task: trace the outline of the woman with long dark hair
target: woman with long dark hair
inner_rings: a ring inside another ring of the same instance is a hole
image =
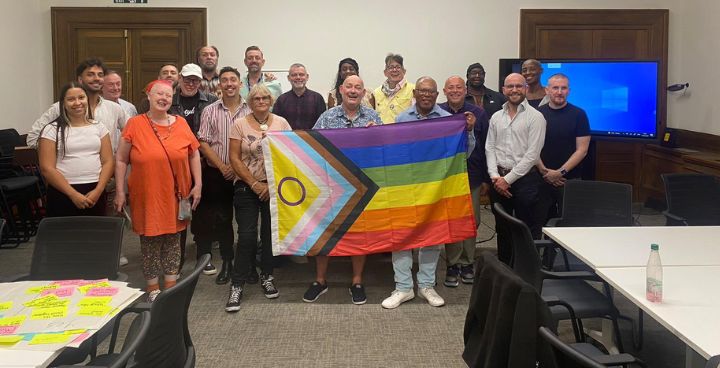
[[[339,62],[337,75],[336,77],[334,89],[329,92],[327,102],[328,109],[342,104],[342,97],[339,91],[340,86],[342,85],[346,77],[350,75],[359,75],[359,65],[353,58],[345,58]],[[372,92],[366,89],[365,94],[362,100],[362,105],[372,108],[374,103],[372,100]]]
[[[105,125],[92,119],[88,102],[88,94],[84,87],[77,82],[70,82],[61,89],[59,101],[60,113],[59,117],[45,126],[41,131],[38,150],[40,169],[48,184],[47,197],[47,217],[64,216],[79,216],[83,215],[104,216],[106,203],[105,187],[113,174],[114,162],[109,132]]]

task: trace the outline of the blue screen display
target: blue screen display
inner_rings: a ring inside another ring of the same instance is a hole
[[[555,73],[563,73],[570,78],[570,93],[568,97],[569,102],[584,109],[588,115],[592,135],[614,135],[644,138],[656,138],[658,101],[658,62],[583,62],[543,62],[542,84],[546,86],[549,78]]]

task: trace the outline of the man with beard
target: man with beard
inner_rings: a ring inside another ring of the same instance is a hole
[[[244,101],[252,88],[252,87],[259,83],[262,83],[269,89],[275,101],[281,95],[282,91],[280,82],[276,80],[275,76],[269,73],[263,73],[261,68],[265,65],[265,60],[261,49],[257,46],[250,46],[246,49],[245,54],[244,63],[248,70],[247,77],[243,81],[241,91],[241,95]]]
[[[311,129],[319,117],[326,109],[325,101],[321,95],[315,91],[309,90],[306,86],[309,76],[304,65],[295,62],[289,69],[288,80],[292,86],[292,90],[282,94],[277,100],[273,107],[273,113],[286,119],[289,123],[293,130],[298,129]]]
[[[539,238],[544,215],[540,213],[538,206],[540,198],[539,191],[542,179],[535,165],[538,161],[545,137],[546,123],[542,114],[530,106],[525,97],[528,88],[523,76],[513,72],[504,80],[503,93],[508,98],[502,109],[494,114],[491,118],[486,144],[486,156],[489,175],[493,185],[493,190],[489,192],[491,201],[500,203],[507,212],[526,223],[530,229],[534,238]],[[512,256],[512,244],[510,232],[504,227],[496,214],[496,223],[498,258],[508,265]]]
[[[490,181],[487,171],[487,166],[484,149],[489,125],[488,116],[482,107],[474,105],[465,99],[467,91],[465,82],[459,75],[448,78],[443,89],[447,102],[438,105],[453,115],[459,114],[472,115],[476,120],[473,131],[478,147],[468,156],[467,167],[474,215],[476,224],[480,224],[480,212],[481,206],[480,197],[485,196],[488,190]],[[473,284],[474,274],[473,266],[475,258],[476,239],[473,237],[460,242],[445,244],[447,270],[444,285],[448,287],[457,287],[461,281],[466,284]]]
[[[215,46],[207,45],[198,49],[196,53],[196,61],[202,70],[203,77],[201,80],[200,90],[206,94],[215,93],[216,90],[219,84],[219,75],[217,71],[219,56],[219,51]]]
[[[502,109],[502,105],[506,100],[503,94],[497,92],[489,88],[484,85],[486,73],[483,66],[479,63],[474,63],[469,66],[466,73],[467,81],[467,94],[465,98],[466,101],[477,106],[483,107],[489,118],[496,112]]]
[[[203,190],[202,199],[195,213],[199,220],[207,224],[209,231],[197,233],[197,259],[204,254],[211,254],[211,243],[215,240],[219,241],[221,257],[223,261],[221,270],[216,279],[216,284],[225,284],[229,281],[233,268],[232,262],[234,257],[233,247],[234,237],[232,221],[233,217],[233,202],[234,188],[233,183],[236,177],[229,160],[229,134],[234,121],[249,114],[250,109],[240,96],[241,75],[237,69],[230,67],[223,67],[219,74],[220,87],[223,93],[221,99],[209,105],[203,110],[198,138],[200,142],[200,150],[207,162],[202,171]]]
[[[349,75],[340,87],[342,98],[342,104],[324,112],[317,121],[313,129],[331,129],[361,127],[384,124],[376,111],[361,104],[366,90],[362,79],[356,75]],[[310,303],[315,301],[328,290],[326,279],[329,257],[317,255],[316,260],[316,279],[304,294],[303,301]],[[349,290],[351,295],[353,304],[358,305],[365,304],[367,299],[364,287],[362,283],[362,277],[366,256],[351,256],[352,266],[352,282]]]

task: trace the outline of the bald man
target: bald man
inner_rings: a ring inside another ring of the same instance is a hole
[[[342,104],[325,111],[320,117],[312,129],[331,129],[361,127],[384,124],[376,111],[362,104],[365,91],[364,83],[358,75],[352,75],[345,79],[339,90],[342,97]],[[326,275],[329,262],[329,256],[316,256],[316,279],[310,286],[303,296],[303,301],[311,303],[315,301],[328,290]],[[364,287],[362,283],[362,277],[366,256],[351,256],[352,266],[352,281],[349,289],[353,304],[358,305],[365,304],[367,299]]]
[[[530,228],[534,238],[539,238],[543,219],[539,206],[539,190],[543,180],[536,167],[545,138],[546,122],[542,114],[530,106],[526,98],[528,86],[524,77],[516,72],[506,77],[503,88],[503,94],[508,98],[502,109],[491,116],[486,145],[486,156],[488,171],[493,188],[490,192],[490,198],[493,203],[500,203],[507,212],[525,222]],[[498,258],[509,265],[512,255],[511,235],[495,214],[498,249]]]

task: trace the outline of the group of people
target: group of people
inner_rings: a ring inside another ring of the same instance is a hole
[[[283,93],[278,78],[262,71],[265,61],[261,48],[252,45],[245,50],[246,75],[231,66],[219,68],[219,50],[213,46],[198,48],[195,62],[181,67],[167,63],[160,68],[157,79],[147,83],[144,99],[136,107],[121,98],[122,82],[119,73],[107,70],[102,61],[91,57],[76,67],[77,79],[62,88],[59,100],[32,125],[27,144],[38,148],[41,171],[48,183],[47,212],[49,216],[106,215],[126,214],[140,238],[143,274],[147,284],[148,300],[152,302],[162,290],[174,286],[183,266],[188,223],[200,257],[211,252],[213,243],[218,242],[222,264],[219,271],[212,262],[203,265],[203,274],[216,275],[216,284],[231,283],[225,311],[238,312],[247,284],[259,284],[266,298],[279,297],[273,272],[268,185],[261,144],[267,132],[300,129],[334,129],[398,123],[462,114],[468,131],[468,175],[476,223],[480,223],[480,198],[486,194],[527,223],[537,236],[544,221],[556,211],[564,182],[577,177],[590,140],[586,113],[567,102],[569,77],[555,74],[544,88],[540,83],[541,65],[535,59],[524,62],[522,73],[507,76],[501,94],[485,86],[485,69],[479,62],[469,65],[465,77],[449,76],[441,88],[448,102],[438,104],[439,84],[427,75],[412,83],[406,79],[403,56],[391,54],[385,58],[385,82],[373,91],[366,89],[354,58],[339,61],[336,82],[326,97],[306,87],[310,73],[302,63],[291,64],[287,78],[292,90]],[[437,261],[443,245],[448,259],[444,286],[453,287],[474,282],[475,237],[462,242],[419,248],[418,255],[417,294],[433,306],[442,306],[445,302],[435,289]],[[392,253],[396,288],[381,304],[390,310],[415,297],[412,273],[413,256],[411,250]],[[302,298],[312,303],[328,290],[327,271],[330,257],[315,256],[316,276]],[[364,304],[367,299],[362,279],[366,256],[353,256],[349,291],[353,304]],[[507,230],[497,227],[499,259],[509,262],[510,248]],[[237,225],[237,246],[233,229],[233,215]]]

